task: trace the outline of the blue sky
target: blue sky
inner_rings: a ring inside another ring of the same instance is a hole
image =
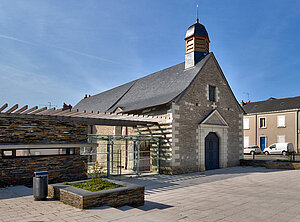
[[[184,35],[188,27],[195,22],[196,12],[196,4],[199,3],[200,22],[206,26],[211,40],[210,48],[217,58],[238,100],[247,100],[249,92],[251,101],[263,100],[273,97],[281,98],[300,95],[300,42],[300,0],[255,0],[251,1],[233,0],[116,0],[109,1],[95,0],[25,0],[1,0],[0,7],[0,104],[7,102],[11,105],[18,103],[22,105],[41,105],[51,103],[61,107],[63,102],[75,105],[86,94],[92,95],[184,61],[185,49]]]

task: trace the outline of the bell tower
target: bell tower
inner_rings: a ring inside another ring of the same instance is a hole
[[[186,43],[185,67],[185,69],[195,66],[203,57],[209,53],[209,44],[210,42],[208,34],[205,27],[201,24],[199,23],[198,14],[198,4],[197,6],[197,18],[196,23],[189,27],[186,33],[185,39]]]

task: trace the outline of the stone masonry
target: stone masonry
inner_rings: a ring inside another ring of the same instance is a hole
[[[35,171],[48,171],[49,175],[49,183],[56,183],[60,182],[82,180],[87,178],[86,174],[86,170],[83,161],[87,162],[87,156],[74,155],[70,155],[58,156],[41,156],[21,157],[0,159],[0,187],[15,185],[23,185],[32,186],[32,179]]]
[[[49,185],[48,190],[48,196],[61,201],[66,204],[82,209],[92,208],[104,206],[120,207],[126,205],[136,207],[144,205],[144,193],[145,187],[139,185],[127,183],[122,181],[114,180],[107,180],[111,182],[123,186],[118,188],[113,189],[103,190],[93,192],[78,188],[70,186],[71,185],[55,184]]]
[[[87,124],[85,123],[68,121],[62,121],[54,118],[38,116],[7,114],[0,114],[0,144],[3,143],[23,143],[27,144],[42,143],[83,143],[87,142]],[[31,186],[33,174],[36,171],[49,171],[49,183],[55,183],[65,181],[71,181],[85,179],[86,177],[86,170],[83,161],[87,161],[87,157],[78,155],[79,153],[79,149],[75,148],[75,155],[33,156],[0,157],[0,186],[21,185],[26,185]]]
[[[172,155],[173,159],[172,164],[172,173],[175,174],[181,173],[194,172],[199,170],[198,149],[199,139],[197,134],[200,120],[210,111],[213,109],[217,109],[218,111],[229,125],[228,129],[227,142],[228,155],[227,166],[234,166],[239,164],[242,147],[242,113],[231,91],[225,78],[223,77],[222,72],[214,56],[212,56],[194,80],[180,101],[172,106],[173,122],[173,130],[172,145],[173,151]],[[216,86],[216,102],[212,102],[207,99],[207,92],[209,84]]]
[[[55,142],[87,142],[87,124],[85,123],[69,121],[62,121],[52,118],[40,116],[21,115],[7,114],[0,114],[0,143],[32,143]]]

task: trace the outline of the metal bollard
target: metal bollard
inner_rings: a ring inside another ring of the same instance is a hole
[[[293,151],[293,161],[295,161],[295,151]]]
[[[34,200],[38,201],[42,200],[46,200],[46,199],[48,195],[48,172],[46,171],[41,171],[37,172],[34,172],[33,183],[33,192]]]

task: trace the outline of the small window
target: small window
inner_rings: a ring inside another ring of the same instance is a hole
[[[266,128],[266,118],[260,118],[259,120],[260,124],[260,128]]]
[[[249,145],[249,136],[245,136],[244,139],[244,147],[248,147]]]
[[[276,148],[276,145],[272,145],[271,147],[270,145],[270,149]]]
[[[280,135],[282,136],[278,136],[278,143],[285,143],[285,135]]]
[[[244,129],[249,129],[249,119],[244,119]]]
[[[285,116],[278,116],[277,119],[277,123],[278,127],[285,127]]]
[[[209,100],[213,102],[217,101],[216,100],[215,96],[216,88],[216,87],[209,85]]]

